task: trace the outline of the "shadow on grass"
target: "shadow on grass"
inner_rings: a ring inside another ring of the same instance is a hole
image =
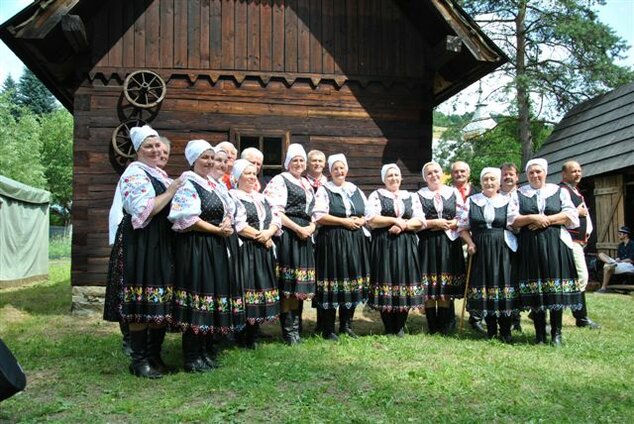
[[[38,283],[31,286],[14,289],[10,291],[2,292],[0,298],[0,309],[8,305],[20,310],[36,315],[51,315],[68,314],[70,310],[72,296],[71,291],[70,278],[52,283]]]

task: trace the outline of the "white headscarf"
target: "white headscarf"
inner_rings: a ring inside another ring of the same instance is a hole
[[[237,182],[240,178],[245,169],[249,166],[255,166],[254,164],[249,161],[245,159],[239,159],[234,162],[234,163],[232,171],[232,176]]]
[[[289,165],[293,158],[300,156],[305,160],[307,159],[306,152],[301,144],[294,143],[289,145],[286,155],[284,163],[284,168],[288,170]]]
[[[442,170],[442,168],[437,162],[431,161],[424,164],[421,170],[421,173],[424,180],[425,174],[425,169],[429,166],[434,165],[438,166]]]
[[[389,170],[389,169],[394,168],[401,174],[400,168],[398,167],[396,163],[390,163],[382,166],[381,171],[381,179],[383,183],[385,183],[385,179]]]
[[[529,167],[535,165],[539,166],[543,169],[546,174],[548,173],[548,163],[545,159],[541,158],[536,158],[528,161],[525,167],[525,172],[528,172]]]
[[[145,125],[141,127],[134,127],[130,129],[130,135],[132,143],[134,147],[135,151],[138,151],[140,147],[146,138],[153,136],[154,137],[159,137],[159,135],[156,130],[155,130],[148,125]]]
[[[201,156],[204,151],[210,150],[214,151],[211,145],[207,141],[199,139],[189,141],[185,149],[185,156],[190,166],[192,166],[197,159]]]
[[[487,174],[492,174],[499,180],[497,181],[501,181],[501,170],[500,168],[490,167],[487,167],[483,168],[480,174],[480,180],[482,183],[483,177]]]
[[[329,172],[332,172],[332,167],[334,166],[335,162],[342,162],[347,170],[348,168],[348,164],[345,155],[340,153],[341,154],[336,154],[328,156],[328,166]]]

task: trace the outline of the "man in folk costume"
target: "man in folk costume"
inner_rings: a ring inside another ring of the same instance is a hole
[[[562,167],[562,181],[558,184],[563,188],[568,190],[573,203],[577,208],[579,215],[580,226],[573,229],[567,229],[571,236],[573,241],[573,257],[579,280],[579,287],[582,294],[582,309],[573,311],[577,327],[587,327],[591,329],[597,329],[601,326],[589,318],[587,314],[585,291],[588,281],[589,275],[585,258],[584,251],[588,239],[593,229],[592,223],[586,203],[584,198],[578,189],[578,185],[582,177],[582,170],[580,164],[575,161],[566,161]]]
[[[469,182],[470,176],[470,167],[465,161],[455,161],[451,167],[451,174],[453,185],[461,195],[463,204],[469,196],[480,192],[480,190]],[[470,312],[469,323],[474,330],[481,333],[485,333],[486,331],[483,326],[483,318],[476,312]],[[453,300],[450,304],[450,312],[451,326],[455,328],[455,310],[454,303]]]
[[[237,187],[237,183],[232,175],[232,171],[234,162],[237,158],[237,150],[233,144],[228,141],[222,141],[215,146],[216,150],[223,150],[227,155],[227,168],[224,174],[221,179],[226,186],[228,190],[230,190]]]

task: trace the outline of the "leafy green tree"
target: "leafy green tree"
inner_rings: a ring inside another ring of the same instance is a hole
[[[47,189],[52,193],[52,201],[55,206],[52,210],[63,220],[66,226],[70,221],[72,202],[73,156],[73,116],[63,108],[59,108],[54,111],[41,117],[40,121],[41,129],[41,160],[44,167],[44,172],[47,182]]]
[[[50,92],[35,75],[35,74],[26,67],[25,70],[20,79],[18,86],[18,103],[32,112],[37,115],[41,115],[52,112],[57,106],[54,96]]]
[[[45,174],[45,170],[40,158],[40,153],[42,144],[40,139],[41,131],[37,116],[27,109],[17,106],[11,102],[9,93],[2,93],[0,97],[0,172],[7,177],[38,188],[48,189]],[[19,120],[12,114],[15,109],[19,111]]]
[[[634,80],[634,72],[629,68],[616,65],[614,60],[621,59],[629,46],[609,26],[599,21],[593,8],[606,4],[604,0],[561,0],[557,1],[535,0],[462,0],[463,7],[501,48],[506,51],[510,61],[490,77],[501,82],[495,96],[497,100],[509,102],[508,114],[518,117],[518,137],[521,143],[522,163],[530,159],[535,151],[532,122],[559,115],[580,102]]]

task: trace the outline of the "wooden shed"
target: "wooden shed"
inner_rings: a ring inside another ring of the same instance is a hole
[[[49,88],[75,116],[72,281],[73,286],[104,285],[109,251],[107,240],[107,216],[118,174],[127,159],[110,143],[118,128],[123,136],[128,121],[141,119],[173,141],[173,154],[167,172],[175,176],[185,169],[184,146],[192,138],[205,138],[213,144],[228,138],[240,148],[257,145],[265,152],[265,171],[272,174],[280,171],[286,145],[299,141],[308,149],[321,149],[327,154],[342,152],[350,158],[350,179],[368,190],[380,185],[380,164],[396,161],[403,167],[405,186],[412,188],[419,186],[421,164],[431,158],[432,108],[506,62],[504,54],[452,0],[143,0],[49,0],[36,2],[0,26],[0,37]],[[142,84],[159,84],[141,99],[134,97]],[[131,87],[125,79],[135,74]]]
[[[561,182],[561,167],[568,160],[575,160],[581,165],[583,173],[580,188],[589,206],[595,229],[586,252],[603,252],[612,256],[616,254],[616,248],[618,244],[617,230],[622,225],[634,226],[634,82],[580,104],[565,115],[536,155],[547,159],[549,163],[549,182]]]

